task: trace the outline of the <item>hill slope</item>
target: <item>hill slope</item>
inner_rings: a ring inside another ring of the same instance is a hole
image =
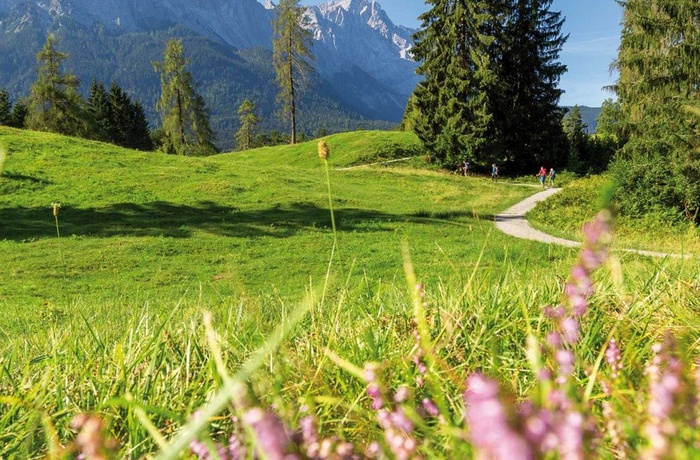
[[[303,292],[308,281],[323,279],[333,245],[325,170],[317,155],[316,143],[201,158],[190,158],[135,152],[100,143],[47,134],[0,128],[0,142],[10,150],[0,181],[0,264],[12,268],[0,288],[0,309],[20,313],[45,301],[66,305],[77,296],[89,299],[120,299],[130,305],[141,300],[197,295],[201,288],[208,303],[223,297],[272,292],[296,296]],[[376,280],[391,277],[402,271],[401,242],[406,237],[415,245],[415,261],[425,267],[427,278],[450,275],[442,260],[445,256],[466,262],[465,254],[481,249],[492,224],[488,216],[531,193],[527,187],[500,187],[487,181],[399,167],[330,171],[340,251],[347,269],[354,259],[357,272]],[[405,154],[420,145],[411,133],[359,132],[328,137],[333,166],[343,166],[374,158]],[[51,213],[52,202],[61,202],[57,223]],[[436,241],[444,248],[444,253],[435,251]],[[502,236],[491,237],[496,243]]]

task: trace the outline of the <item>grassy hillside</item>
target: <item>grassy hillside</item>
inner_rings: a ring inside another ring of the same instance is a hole
[[[0,264],[10,268],[0,288],[0,308],[9,313],[0,320],[3,331],[34,330],[40,324],[26,325],[28,311],[55,308],[63,312],[90,311],[92,304],[119,299],[131,310],[153,302],[197,301],[212,306],[227,305],[249,296],[300,298],[309,284],[315,285],[324,280],[333,245],[325,170],[317,155],[316,142],[198,159],[129,151],[103,144],[45,134],[2,129],[0,140],[10,150],[0,182]],[[493,232],[492,214],[533,192],[529,188],[501,186],[479,179],[468,179],[398,166],[330,172],[339,234],[337,284],[350,275],[353,284],[365,276],[371,283],[402,276],[401,246],[404,240],[411,246],[415,261],[429,280],[464,277],[486,244],[489,265],[506,257],[504,237]],[[417,141],[410,133],[360,132],[328,137],[332,167],[337,168],[418,152]],[[51,203],[61,203],[57,227]]]
[[[545,202],[539,204],[528,216],[532,224],[543,231],[563,237],[576,240],[581,240],[583,224],[594,216],[601,205],[601,192],[612,187],[611,178],[605,174],[573,181],[565,186],[564,190]],[[694,224],[682,221],[679,217],[670,212],[666,214],[660,212],[636,218],[625,216],[617,216],[615,228],[615,247],[641,249],[678,254],[700,254],[700,232]]]
[[[112,458],[141,458],[161,451],[160,459],[191,458],[187,446],[212,447],[238,432],[250,455],[255,444],[231,416],[248,424],[255,407],[272,407],[289,427],[311,414],[318,424],[319,435],[341,450],[336,438],[353,442],[361,453],[373,439],[389,459],[399,456],[391,443],[398,431],[383,424],[362,371],[364,363],[380,363],[376,384],[402,428],[397,435],[424,458],[473,458],[482,445],[476,437],[480,416],[465,419],[464,384],[483,374],[499,380],[505,413],[524,400],[555,427],[582,418],[605,434],[579,446],[582,458],[634,458],[646,448],[646,406],[654,407],[653,373],[643,371],[665,329],[697,338],[697,261],[659,261],[624,254],[594,273],[590,257],[578,259],[576,250],[513,239],[494,230],[493,215],[538,189],[476,177],[467,178],[413,167],[401,162],[345,170],[353,165],[421,153],[416,137],[407,133],[361,132],[330,136],[330,179],[338,233],[332,232],[326,170],[313,143],[196,159],[136,152],[98,143],[0,127],[0,144],[8,150],[0,186],[0,458],[73,458],[85,440],[74,433],[84,425],[75,414],[96,413],[104,430],[89,438],[101,446],[115,445]],[[585,311],[575,316],[576,340],[551,340],[563,324],[544,306],[575,303],[580,311],[583,298]],[[621,345],[623,364],[615,377],[603,357],[612,337]],[[691,427],[668,437],[678,454],[700,440]],[[699,408],[685,409],[681,396],[670,419],[679,423]],[[606,433],[612,416],[625,436],[621,446]],[[697,354],[694,338],[683,351],[684,363]],[[595,242],[596,266],[605,258],[604,245]],[[428,416],[425,401],[435,403],[438,415]],[[509,433],[525,436],[524,420]],[[566,407],[551,402],[564,395]],[[684,382],[691,382],[690,371],[683,370]],[[244,399],[239,385],[251,392]]]

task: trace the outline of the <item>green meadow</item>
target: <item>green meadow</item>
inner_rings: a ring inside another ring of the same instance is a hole
[[[96,304],[123,302],[132,314],[150,304],[198,304],[213,308],[235,304],[246,298],[265,298],[289,301],[301,298],[306,289],[325,282],[333,246],[326,174],[313,143],[204,158],[187,158],[129,151],[110,146],[50,135],[5,130],[2,139],[9,151],[2,182],[1,222],[2,264],[9,269],[2,285],[3,331],[34,333],[38,327],[27,324],[35,317],[40,331],[42,311],[51,310],[73,316],[78,310],[89,316]],[[362,132],[329,137],[332,197],[338,231],[332,274],[334,287],[368,285],[403,279],[402,243],[410,245],[413,260],[427,282],[465,278],[483,251],[485,266],[499,264],[509,257],[509,242],[494,231],[491,221],[496,212],[534,192],[529,188],[497,185],[481,179],[467,179],[403,166],[400,161],[389,167],[338,169],[419,153],[418,139],[403,133]],[[536,253],[511,255],[525,264]],[[54,218],[51,203],[60,203],[59,215]]]
[[[423,458],[468,458],[474,451],[454,432],[464,418],[461,397],[466,375],[479,370],[499,380],[513,397],[526,397],[536,385],[526,345],[529,339],[542,340],[551,329],[542,307],[560,303],[564,286],[579,250],[514,239],[495,230],[494,215],[539,190],[513,181],[493,182],[484,177],[463,177],[423,167],[420,141],[411,133],[363,131],[329,136],[329,169],[318,156],[316,142],[196,158],[131,151],[100,143],[0,127],[0,146],[7,148],[0,188],[0,458],[75,458],[75,431],[69,427],[72,416],[88,411],[105,419],[115,458],[190,458],[185,447],[193,438],[223,440],[231,426],[230,381],[245,382],[261,406],[273,405],[290,423],[298,420],[302,404],[318,419],[322,431],[359,444],[381,436],[356,369],[371,361],[384,364],[387,386],[416,380],[410,358],[416,351],[415,330],[427,331],[434,375],[425,391],[438,402],[449,423],[420,426]],[[648,258],[612,251],[610,262],[593,276],[598,285],[577,346],[576,384],[588,389],[581,405],[603,398],[595,378],[607,340],[614,335],[624,346],[625,376],[620,395],[640,387],[651,347],[669,327],[679,335],[698,336],[698,261]],[[644,421],[645,401],[624,396],[616,404],[631,434]],[[596,210],[569,203],[569,215],[592,217]],[[200,408],[212,416],[204,428],[191,420]],[[558,231],[580,239],[580,221]],[[630,452],[643,451],[645,439],[631,436]],[[415,283],[423,285],[425,298],[416,303]],[[693,339],[687,353],[696,354]]]

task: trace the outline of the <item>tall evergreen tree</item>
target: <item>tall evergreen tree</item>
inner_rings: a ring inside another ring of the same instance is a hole
[[[299,92],[306,82],[309,75],[314,71],[310,62],[313,58],[310,48],[312,43],[311,33],[302,26],[305,9],[299,6],[299,0],[281,0],[279,4],[275,9],[276,15],[273,25],[273,62],[277,75],[277,80],[280,90],[277,98],[282,105],[281,113],[289,116],[291,131],[291,144],[295,144],[297,140],[297,116]]]
[[[628,136],[626,134],[620,102],[610,99],[606,99],[602,104],[600,113],[596,120],[596,134],[603,137],[612,138],[622,145],[626,142]]]
[[[624,7],[622,36],[617,63],[619,79],[615,87],[620,103],[622,121],[629,140],[617,157],[612,169],[618,184],[618,197],[623,211],[633,214],[662,209],[697,219],[700,215],[700,160],[697,154],[699,121],[683,110],[683,106],[695,104],[700,98],[700,2],[692,0],[626,0],[618,2]]]
[[[123,91],[121,87],[114,82],[112,82],[109,89],[108,98],[110,117],[110,123],[112,127],[111,142],[121,146],[131,147],[132,140],[131,137],[132,134],[131,129],[132,106],[131,101],[127,94]]]
[[[129,147],[144,151],[152,151],[154,147],[149,126],[142,104],[138,101],[137,101],[131,105],[130,128],[130,137],[131,141]]]
[[[160,73],[161,83],[161,96],[156,106],[162,117],[162,148],[166,153],[190,155],[216,152],[212,142],[213,134],[209,124],[209,118],[203,99],[196,93],[191,73],[185,69],[190,62],[184,55],[182,40],[171,39],[167,42],[163,62],[153,63],[155,71]]]
[[[560,78],[567,68],[559,62],[559,54],[568,36],[562,35],[561,30],[564,21],[560,13],[551,11],[552,0],[498,0],[496,21],[497,27],[495,34],[499,37],[491,48],[491,59],[496,62],[498,77],[490,90],[494,111],[494,119],[503,161],[520,170],[531,170],[542,165],[562,165],[566,157],[566,142],[562,130],[562,120],[564,113],[558,106],[562,90],[558,88]]]
[[[255,136],[256,127],[259,122],[259,118],[255,113],[256,103],[246,99],[239,107],[237,112],[241,126],[235,135],[236,145],[238,150],[247,150],[253,147],[253,140]]]
[[[563,130],[568,140],[569,152],[567,163],[567,169],[578,174],[582,174],[586,172],[587,167],[588,137],[585,131],[587,125],[583,122],[579,106],[574,106],[568,114],[563,118]]]
[[[211,155],[217,153],[218,151],[214,144],[215,135],[210,126],[210,114],[202,95],[196,94],[192,103],[192,110],[190,120],[196,143],[196,155]]]
[[[486,21],[489,17],[483,12],[488,9],[486,3],[464,0],[427,0],[433,7],[420,17],[423,26],[414,36],[415,46],[413,50],[414,57],[421,62],[417,72],[425,77],[415,91],[413,104],[419,115],[412,115],[414,130],[437,161],[444,165],[452,166],[464,160],[486,162],[491,158],[493,136],[490,130],[492,120],[487,89],[494,77],[491,62],[486,50],[494,38],[487,35]]]
[[[70,135],[85,135],[87,128],[85,112],[83,107],[84,103],[78,91],[79,81],[75,75],[61,72],[61,63],[69,56],[57,50],[57,43],[53,35],[49,35],[45,44],[36,56],[39,66],[37,81],[32,85],[28,101],[29,114],[27,120],[27,124],[30,129],[53,132]]]
[[[91,132],[91,138],[106,142],[114,142],[114,136],[115,128],[112,122],[113,118],[108,94],[103,83],[99,82],[94,78],[91,83],[89,94],[87,100],[87,110],[90,116],[90,120],[93,125]]]
[[[22,100],[18,100],[14,105],[11,117],[11,122],[10,126],[17,128],[22,129],[27,127],[26,122],[28,115],[29,110],[27,106]]]
[[[120,86],[113,82],[107,92],[104,84],[93,79],[87,101],[87,107],[93,127],[92,132],[92,138],[125,147],[148,151],[153,149],[153,144],[150,136],[150,132],[143,108],[139,102],[134,103],[129,96]]]
[[[7,126],[11,126],[12,122],[12,105],[9,99],[9,95],[6,89],[2,88],[0,91],[0,125]]]
[[[566,37],[561,34],[562,20],[559,13],[549,11],[552,0],[428,0],[431,9],[420,17],[423,26],[414,36],[415,46],[412,53],[421,63],[418,72],[426,78],[416,88],[413,115],[414,129],[429,151],[444,165],[451,166],[463,160],[485,163],[498,162],[522,170],[541,163],[553,165],[564,163],[566,142],[561,125],[563,112],[557,108],[561,91],[557,87],[561,75],[566,69],[557,59]]]

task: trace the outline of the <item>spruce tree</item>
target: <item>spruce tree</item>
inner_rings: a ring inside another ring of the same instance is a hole
[[[415,45],[412,51],[415,58],[421,62],[417,72],[425,78],[417,87],[413,98],[414,110],[419,112],[411,117],[415,131],[433,157],[444,166],[452,166],[465,160],[486,162],[492,157],[494,136],[490,130],[492,119],[487,89],[494,77],[487,49],[494,38],[487,35],[486,21],[489,16],[482,13],[487,9],[486,3],[463,0],[427,0],[433,6],[420,17],[423,26],[414,36]]]
[[[86,134],[87,126],[83,100],[78,92],[79,82],[78,78],[71,74],[62,72],[61,65],[68,55],[57,50],[57,43],[53,35],[49,35],[42,49],[36,56],[39,65],[37,81],[32,85],[28,101],[29,113],[26,121],[29,128],[34,130],[54,132],[62,134],[82,136]]]
[[[583,174],[587,172],[588,164],[588,137],[585,131],[587,125],[583,122],[579,106],[574,106],[568,114],[563,118],[563,130],[566,136],[568,143],[568,152],[567,169],[572,172],[579,174]]]
[[[138,101],[131,104],[130,127],[130,142],[128,147],[144,151],[152,151],[154,147],[149,126],[142,104]]]
[[[6,89],[2,88],[4,89],[0,89],[0,125],[5,126],[11,126],[12,122],[12,105],[9,99],[9,95]]]
[[[602,104],[600,113],[596,120],[596,135],[607,138],[611,138],[623,146],[628,137],[624,125],[620,102],[610,99],[606,99]]]
[[[251,149],[254,145],[253,141],[255,137],[256,128],[260,118],[255,113],[256,103],[246,99],[239,107],[237,112],[241,126],[235,135],[237,149],[241,151]]]
[[[521,171],[530,171],[542,165],[556,166],[564,164],[566,152],[566,141],[562,131],[562,120],[564,113],[558,106],[562,90],[558,88],[560,78],[567,68],[559,62],[559,54],[567,38],[560,32],[564,21],[560,13],[551,11],[552,0],[502,0],[498,2],[495,34],[498,38],[490,50],[491,57],[497,64],[497,77],[490,91],[494,112],[494,119],[502,161]]]
[[[16,128],[23,129],[27,127],[26,122],[28,115],[29,110],[27,106],[23,100],[18,100],[14,105],[11,117],[11,121],[10,126]]]
[[[213,133],[209,124],[209,117],[203,98],[196,93],[191,73],[185,69],[190,62],[184,55],[183,45],[181,40],[172,39],[167,42],[163,62],[152,63],[156,72],[160,73],[161,85],[161,96],[155,107],[162,115],[162,148],[166,153],[183,155],[208,154],[216,152],[213,142]]]
[[[273,25],[273,62],[277,76],[277,82],[279,86],[278,101],[282,104],[281,113],[289,117],[291,132],[290,144],[295,144],[297,140],[297,117],[299,93],[304,86],[313,69],[310,63],[313,59],[311,51],[312,37],[310,32],[302,27],[304,8],[299,6],[299,0],[281,0],[279,4],[275,9],[276,15]]]
[[[417,72],[425,77],[415,90],[410,119],[427,150],[443,165],[452,166],[464,160],[486,164],[494,162],[503,163],[512,170],[527,170],[538,164],[558,165],[564,162],[566,142],[561,125],[563,113],[558,107],[561,91],[557,87],[561,75],[567,68],[558,62],[559,53],[566,39],[561,33],[562,20],[560,14],[550,11],[551,0],[427,0],[430,10],[421,16],[422,27],[414,36],[413,56],[421,62]]]
[[[130,99],[120,86],[112,82],[109,89],[108,98],[111,126],[112,124],[111,142],[118,145],[128,147],[132,147],[131,130],[132,105]]]
[[[108,94],[103,83],[99,82],[94,78],[91,83],[90,90],[87,100],[87,111],[90,116],[90,121],[93,125],[91,132],[91,138],[105,142],[114,142],[114,137],[115,127],[112,122],[113,118]]]
[[[624,130],[629,139],[611,166],[618,185],[617,194],[622,211],[631,214],[660,211],[696,220],[700,214],[700,161],[697,154],[699,142],[697,135],[699,123],[683,109],[685,105],[691,105],[700,100],[700,2],[688,0],[628,0],[619,3],[624,7],[621,43],[616,65],[619,71],[619,79],[615,88],[619,99]]]
[[[192,103],[192,111],[190,115],[190,120],[196,143],[196,155],[211,155],[219,152],[214,144],[215,135],[210,126],[210,116],[204,98],[200,95],[196,93]]]

